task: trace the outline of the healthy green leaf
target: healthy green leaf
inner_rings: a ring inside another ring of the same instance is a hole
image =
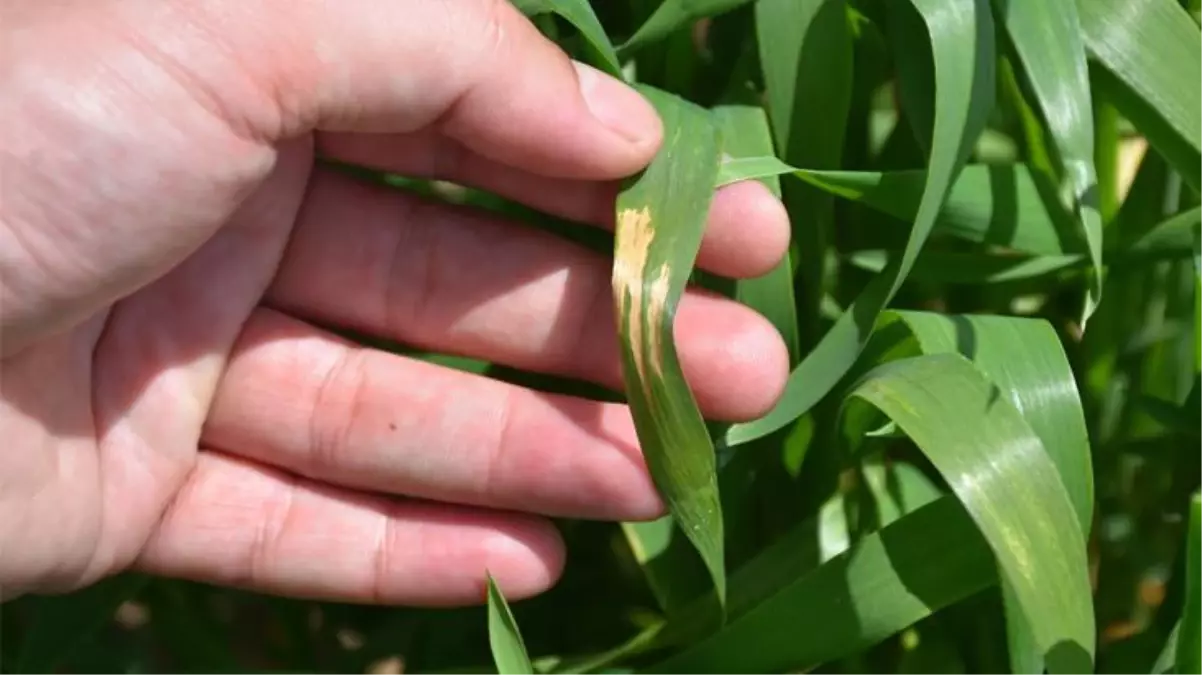
[[[784,257],[769,273],[756,278],[737,281],[735,296],[737,300],[758,312],[770,321],[781,335],[789,352],[791,366],[800,359],[797,316],[793,283],[793,264],[791,254],[787,251]],[[726,105],[713,108],[712,113],[722,135],[724,153],[732,158],[753,157],[773,154],[773,143],[769,131],[767,116],[761,108],[754,106]],[[779,179],[774,176],[760,178],[761,182],[779,198],[780,194]]]
[[[141,575],[123,574],[102,580],[88,587],[70,594],[40,597],[30,625],[15,660],[15,672],[57,672],[60,665],[86,640],[90,638],[112,619],[119,606],[137,595],[150,579]]]
[[[1030,256],[996,255],[973,253],[953,253],[927,250],[919,255],[909,278],[913,280],[946,284],[994,284],[1038,278],[1067,270],[1080,268],[1085,258],[1081,256]],[[879,272],[885,269],[893,252],[884,250],[861,250],[847,256],[850,263],[862,269]]]
[[[1086,253],[1085,245],[1077,233],[1072,231],[1056,212],[1049,209],[1039,186],[1029,170],[1021,164],[993,165],[975,164],[964,167],[948,194],[944,206],[936,218],[935,231],[975,243],[994,245],[1042,256]],[[773,156],[737,158],[723,162],[717,182],[718,186],[752,178],[788,174],[846,200],[861,203],[906,222],[912,222],[916,217],[927,175],[925,170],[885,172],[826,171],[802,169],[787,165]]]
[[[1004,582],[1017,599],[1033,637],[1051,672],[1091,672],[1096,640],[1085,541],[1070,499],[1057,470],[1038,435],[1009,399],[962,355],[948,353],[894,361],[877,367],[857,384],[851,396],[866,401],[886,414],[923,450],[965,506],[994,551]]]
[[[1085,44],[1092,59],[1102,65],[1112,78],[1101,78],[1100,83],[1113,88],[1108,91],[1117,107],[1173,165],[1196,191],[1202,188],[1202,125],[1198,112],[1202,104],[1202,68],[1198,56],[1202,48],[1202,36],[1186,11],[1175,0],[1077,0]]]
[[[1158,656],[1149,671],[1156,675],[1173,672],[1176,666],[1180,633],[1180,619],[1171,630]]]
[[[535,672],[526,650],[522,636],[511,611],[493,576],[487,573],[489,639],[493,657],[499,675],[516,675],[531,674]]]
[[[852,46],[845,0],[760,0],[755,4],[756,40],[766,91],[766,102],[780,156],[792,165],[818,169],[837,169],[841,164],[852,90]],[[802,320],[802,344],[808,348],[820,337],[818,318],[827,266],[830,232],[833,227],[833,198],[827,193],[801,182],[783,187],[784,202],[791,219],[801,293],[798,311]]]
[[[882,329],[895,320],[903,322],[918,342],[923,354],[957,353],[971,360],[974,366],[1002,391],[1039,437],[1045,450],[1054,462],[1071,502],[1081,531],[1088,535],[1092,524],[1094,498],[1093,463],[1084,413],[1071,366],[1056,333],[1049,323],[1041,319],[985,315],[950,315],[928,312],[890,311],[883,317]]]
[[[823,398],[852,366],[868,340],[877,315],[896,294],[930,234],[947,195],[964,164],[992,106],[994,83],[994,50],[992,18],[985,1],[955,2],[948,0],[912,0],[927,24],[935,60],[938,92],[931,165],[908,243],[897,266],[879,275],[841,317],[802,363],[791,374],[785,391],[776,407],[759,420],[730,426],[725,435],[726,445],[739,445],[772,432],[800,416]]]
[[[652,673],[748,672],[799,672],[867,647],[993,584],[997,578],[991,552],[962,505],[950,495],[927,505],[873,533],[813,571],[795,567],[794,581],[782,587],[761,585],[776,592],[730,622],[722,630],[686,646],[682,650],[642,671]],[[738,585],[732,577],[732,601]]]
[[[618,51],[624,55],[633,53],[651,43],[658,41],[689,23],[701,18],[718,15],[733,10],[751,0],[662,0],[651,15],[626,42],[618,47]]]
[[[619,79],[623,79],[620,62],[614,48],[604,28],[598,19],[589,0],[511,0],[522,13],[528,16],[535,16],[548,13],[557,14],[574,26],[583,36],[594,52],[593,64]]]
[[[1102,226],[1097,201],[1097,173],[1094,167],[1094,136],[1089,79],[1079,17],[1074,3],[1067,1],[1027,0],[993,0],[1005,26],[1010,40],[1025,68],[1025,73],[1046,122],[1059,159],[1068,199],[1067,209],[1075,215],[1087,241],[1093,270],[1093,276],[1082,313],[1081,323],[1084,327],[1102,298]]]
[[[647,169],[625,186],[617,199],[613,286],[627,395],[639,440],[652,477],[676,522],[696,548],[709,570],[719,602],[725,603],[724,535],[712,440],[679,364],[674,342],[673,323],[676,307],[691,273],[701,239],[721,155],[721,138],[707,111],[666,92],[644,87],[642,91],[657,109],[666,128],[664,144]]]
[[[924,354],[957,353],[969,359],[991,382],[999,387],[1040,438],[1043,447],[1055,463],[1062,483],[1069,494],[1081,532],[1088,534],[1092,520],[1093,500],[1092,460],[1084,416],[1072,371],[1055,333],[1046,321],[1014,317],[946,315],[935,313],[901,311],[888,314],[886,318],[902,320],[921,345]],[[1043,672],[1044,664],[1035,629],[1023,612],[1021,597],[1011,583],[1003,585],[1012,669],[1016,672]]]

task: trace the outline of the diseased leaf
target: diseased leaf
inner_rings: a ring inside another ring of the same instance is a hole
[[[647,169],[623,188],[616,202],[615,258],[612,279],[627,395],[639,440],[651,474],[676,523],[695,546],[708,569],[720,604],[725,598],[724,535],[712,441],[678,361],[672,328],[676,307],[692,271],[703,232],[721,153],[720,135],[707,111],[665,92],[643,86],[642,91],[662,115],[666,141]]]

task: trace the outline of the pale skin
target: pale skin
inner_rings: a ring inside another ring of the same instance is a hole
[[[564,545],[549,517],[646,520],[662,514],[626,406],[540,392],[359,345],[331,332],[343,328],[427,350],[458,354],[622,389],[610,286],[611,259],[523,224],[435,203],[346,177],[315,163],[315,156],[475,186],[579,222],[612,228],[616,180],[645,166],[662,142],[662,124],[640,96],[599,72],[574,63],[504,0],[58,0],[0,0],[0,539],[0,598],[77,589],[125,569],[309,598],[419,606],[479,604],[486,568],[513,599],[550,589],[563,570]],[[682,301],[674,329],[683,369],[706,416],[731,421],[755,418],[777,401],[787,374],[786,348],[767,320],[744,306],[691,290]],[[738,183],[716,191],[698,264],[719,274],[745,279],[768,271],[787,250],[788,222],[782,206],[757,183]]]

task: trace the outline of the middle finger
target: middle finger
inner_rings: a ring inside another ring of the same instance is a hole
[[[328,172],[319,172],[266,301],[298,316],[392,339],[418,348],[463,355],[531,371],[583,379],[619,390],[622,378],[610,290],[610,259],[564,239],[469,209],[439,204]],[[728,421],[751,419],[767,411],[777,398],[787,375],[787,353],[781,337],[765,318],[737,302],[691,290],[681,300],[674,327],[683,370],[704,414]]]

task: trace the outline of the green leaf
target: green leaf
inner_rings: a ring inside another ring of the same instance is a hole
[[[1097,199],[1098,181],[1094,161],[1094,137],[1091,94],[1085,53],[1076,5],[1069,1],[1025,0],[992,0],[998,10],[1042,112],[1059,159],[1069,211],[1075,215],[1087,241],[1093,272],[1081,317],[1083,328],[1094,312],[1102,294],[1102,228]]]
[[[647,169],[625,186],[617,199],[613,285],[627,396],[641,446],[651,474],[673,518],[698,551],[709,571],[720,604],[725,600],[724,535],[715,464],[715,449],[679,363],[674,342],[673,323],[676,308],[693,268],[703,232],[721,153],[720,135],[708,112],[671,94],[643,86],[642,91],[657,109],[664,123],[665,142]]]
[[[113,618],[115,612],[121,604],[137,596],[150,578],[141,575],[124,574],[107,578],[74,593],[28,599],[36,602],[33,619],[15,660],[15,672],[56,672],[77,647],[96,633]]]
[[[1044,320],[996,316],[951,316],[933,313],[901,311],[888,314],[886,318],[902,320],[918,341],[924,354],[957,353],[969,359],[994,384],[998,386],[1039,437],[1043,447],[1055,463],[1062,483],[1067,491],[1082,532],[1088,534],[1092,520],[1094,490],[1091,453],[1084,415],[1070,365],[1051,326]],[[1022,611],[1021,598],[1010,583],[1003,590],[1012,668],[1016,672],[1043,672],[1044,664],[1036,640],[1038,636]]]
[[[1185,573],[1185,602],[1182,613],[1177,651],[1177,673],[1202,673],[1202,496],[1196,491],[1191,497],[1189,513]]]
[[[851,396],[866,401],[891,418],[930,459],[965,506],[995,553],[1005,586],[1013,592],[1036,644],[1052,672],[1090,672],[1096,643],[1085,540],[1064,483],[1038,435],[1006,395],[960,354],[946,353],[915,357],[879,365],[857,384]]]
[[[500,675],[516,675],[531,674],[535,672],[528,655],[520,632],[509,606],[491,573],[487,573],[488,613],[489,638],[494,662]]]
[[[785,256],[769,273],[756,278],[737,281],[735,297],[738,301],[757,311],[771,322],[783,338],[790,355],[790,365],[795,364],[800,358],[800,347],[798,335],[798,324],[793,285],[793,265],[790,253],[786,252]],[[723,138],[723,152],[734,158],[771,155],[774,149],[766,115],[762,109],[755,106],[727,105],[715,107],[711,112]],[[760,178],[761,182],[779,198],[780,194],[779,179],[774,176]]]
[[[780,156],[792,165],[816,169],[837,169],[841,164],[852,94],[852,46],[845,0],[759,0],[755,6],[757,43],[766,92],[766,102]],[[820,338],[818,317],[826,275],[827,254],[833,222],[833,198],[827,193],[801,182],[783,186],[784,201],[791,220],[801,299],[798,311],[802,320],[801,344],[808,349]]]
[[[1043,256],[1085,253],[1085,246],[1076,233],[1069,231],[1049,208],[1032,173],[1022,164],[992,165],[975,164],[964,167],[949,193],[936,222],[935,232],[952,236],[971,242],[994,245]],[[797,169],[773,157],[731,159],[723,163],[717,185],[770,175],[790,174],[846,200],[863,204],[903,221],[914,221],[927,175],[925,170],[882,172],[829,171]]]
[[[882,274],[854,302],[790,376],[786,389],[776,407],[759,420],[730,426],[725,435],[726,445],[737,445],[764,436],[796,419],[823,398],[852,366],[868,340],[877,315],[896,294],[930,234],[947,195],[966,160],[992,106],[994,86],[994,52],[992,20],[985,0],[966,2],[947,0],[912,0],[928,25],[936,69],[937,98],[931,166],[908,242],[898,264]]]
[[[901,321],[915,338],[923,354],[957,353],[971,360],[974,366],[1003,392],[1038,436],[1055,465],[1069,497],[1081,532],[1088,534],[1092,524],[1094,498],[1093,463],[1085,417],[1071,365],[1052,326],[1043,319],[984,315],[947,315],[936,312],[889,311],[882,320],[882,328],[893,321]]]
[[[1173,627],[1167,637],[1161,650],[1151,668],[1150,672],[1157,675],[1164,673],[1174,672],[1175,665],[1177,661],[1178,647],[1180,643],[1180,620]],[[1187,671],[1175,671],[1178,672],[1189,672]]]
[[[623,79],[620,62],[613,45],[595,13],[589,0],[510,0],[524,15],[531,16],[552,13],[560,16],[571,24],[579,31],[594,52],[593,64],[617,78]]]
[[[1202,129],[1198,112],[1202,104],[1202,67],[1198,56],[1202,49],[1202,36],[1187,12],[1175,0],[1076,0],[1085,43],[1092,60],[1100,64],[1111,77],[1100,78],[1115,105],[1175,167],[1195,191],[1202,189]]]
[[[698,19],[725,13],[745,4],[751,0],[661,0],[654,11],[626,42],[618,46],[618,51],[625,55],[630,54],[652,43],[662,39],[673,32]]]
[[[719,631],[687,645],[682,650],[642,671],[652,673],[742,672],[800,672],[873,645],[941,609],[962,600],[994,583],[997,579],[991,551],[961,504],[949,495],[920,508],[865,538],[811,572],[794,563],[793,581],[780,587],[772,583],[778,576],[759,583],[767,597]],[[739,574],[732,578],[732,602],[741,583]]]
[[[928,250],[920,254],[910,275],[910,280],[947,284],[994,284],[1038,278],[1080,267],[1083,256],[1031,256],[995,255],[976,253],[956,253]],[[883,250],[861,250],[847,256],[850,263],[862,269],[879,272],[885,269],[892,252]]]

